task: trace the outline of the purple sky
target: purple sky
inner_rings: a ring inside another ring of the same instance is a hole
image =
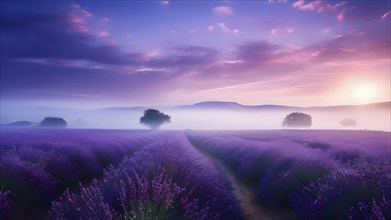
[[[67,2],[32,1],[1,1],[1,104],[83,108],[116,106],[188,104],[208,100],[233,101],[245,104],[275,104],[308,106],[321,105],[360,104],[390,100],[390,1],[304,1],[270,0],[266,1],[82,1]]]

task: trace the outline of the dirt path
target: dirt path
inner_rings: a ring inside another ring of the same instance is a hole
[[[266,208],[255,202],[252,198],[252,191],[248,187],[241,183],[223,163],[218,159],[214,157],[203,152],[195,147],[198,151],[211,160],[220,168],[223,173],[231,183],[234,189],[234,194],[240,205],[245,216],[249,220],[287,220],[296,219],[293,211],[289,210],[278,210]]]
[[[231,183],[234,189],[234,194],[236,198],[239,202],[246,219],[251,220],[285,220],[296,219],[293,212],[289,210],[273,210],[269,208],[266,208],[256,203],[252,198],[252,191],[242,184],[222,162],[208,155],[203,154],[212,160],[213,160],[215,164],[219,167]]]

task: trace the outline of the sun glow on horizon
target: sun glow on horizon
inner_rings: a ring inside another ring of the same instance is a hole
[[[370,83],[361,83],[355,86],[355,96],[357,100],[364,103],[368,103],[372,101],[377,98],[376,97],[378,92],[376,91],[378,90],[376,86],[374,84]]]

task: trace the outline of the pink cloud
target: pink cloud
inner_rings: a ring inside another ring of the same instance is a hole
[[[319,1],[313,1],[309,3],[307,3],[306,5],[304,0],[300,0],[298,1],[293,4],[293,7],[298,8],[300,10],[309,10],[313,11],[318,8],[321,4],[323,2]]]
[[[326,28],[321,31],[321,34],[324,34],[322,35],[330,33],[332,29],[329,27]]]
[[[78,4],[73,4],[72,3],[71,8],[77,9],[84,17],[91,17],[93,16],[92,13],[91,13],[85,9],[84,9]]]
[[[212,31],[214,30],[214,25],[209,25],[207,28],[207,30],[211,32]]]
[[[100,17],[99,24],[101,25],[105,25],[109,24],[111,20],[110,19],[106,17],[102,17],[101,19]]]
[[[147,60],[151,59],[160,55],[160,51],[158,50],[151,50],[153,51],[149,51],[142,54],[142,58],[146,60]]]
[[[270,30],[269,40],[273,40],[275,38],[294,32],[294,29],[292,28],[282,29],[274,28]]]
[[[84,19],[80,17],[73,14],[69,14],[68,17],[68,22],[70,22],[72,24],[85,24],[85,23]]]
[[[231,30],[227,27],[226,27],[225,23],[216,23],[217,26],[225,33],[229,32]]]
[[[84,33],[88,32],[95,36],[102,37],[106,37],[112,35],[107,31],[101,29],[107,29],[107,27],[103,28],[103,26],[106,26],[110,21],[110,19],[106,17],[97,17],[92,15],[91,13],[84,9],[78,4],[71,4],[70,8],[72,8],[71,12],[67,14],[68,18],[68,22],[70,23],[73,30],[73,31],[84,32]]]
[[[289,1],[287,0],[268,0],[268,3],[286,3]]]
[[[83,32],[88,32],[89,30],[89,29],[85,24],[85,23],[84,19],[80,17],[73,14],[68,14],[68,22],[71,24],[74,31]]]
[[[387,19],[389,16],[390,18],[391,11],[390,11],[386,12],[386,13],[382,15],[380,19],[383,21]]]
[[[224,23],[215,23],[216,26],[220,28],[223,33],[231,33],[235,34],[239,33],[239,29],[235,28],[236,29],[231,29]],[[208,29],[210,27],[209,25]],[[212,29],[213,31],[213,28]]]
[[[170,4],[171,3],[167,0],[163,0],[162,2],[161,0],[161,4],[166,6]]]
[[[241,60],[225,60],[227,61],[223,61],[223,63],[228,64],[234,64],[243,63],[243,61]]]
[[[285,31],[288,33],[290,33],[294,32],[294,29],[293,28],[289,28]]]
[[[293,3],[293,7],[304,11],[316,11],[317,13],[324,14],[337,13],[336,18],[339,22],[344,20],[344,13],[346,6],[346,2],[344,1],[333,5],[325,2],[326,1],[318,1],[320,0],[314,1],[309,1],[309,3],[306,2],[306,0],[300,0]]]
[[[81,10],[82,14],[86,17],[92,17],[93,16],[89,11],[82,9]]]
[[[336,12],[343,7],[346,3],[345,1],[343,2],[341,2],[334,5],[328,4],[320,6],[317,11],[320,13],[335,12]]]
[[[76,31],[83,32],[89,32],[89,30],[86,26],[82,25],[75,25],[74,28]]]
[[[279,35],[280,34],[280,30],[275,28],[276,29],[272,29],[270,32],[271,36],[275,37]]]
[[[302,7],[300,6],[304,5],[304,0],[301,0],[294,2],[293,7],[295,8]]]
[[[342,11],[338,13],[336,17],[337,20],[339,21],[343,21],[344,19],[344,11]]]
[[[105,31],[101,31],[97,32],[97,35],[100,37],[106,37],[111,35],[109,32]]]
[[[233,13],[233,11],[232,7],[228,6],[220,6],[216,7],[213,9],[216,14],[221,15],[229,15]]]

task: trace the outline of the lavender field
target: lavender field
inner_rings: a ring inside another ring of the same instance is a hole
[[[21,129],[5,128],[1,130],[0,191],[0,219],[279,219],[391,219],[391,152],[390,133],[377,131],[291,130],[244,131],[171,131],[44,129]]]
[[[199,1],[177,0],[56,1],[40,0],[0,0],[0,220],[264,220],[341,220],[391,220],[391,0],[386,0],[209,0]]]

